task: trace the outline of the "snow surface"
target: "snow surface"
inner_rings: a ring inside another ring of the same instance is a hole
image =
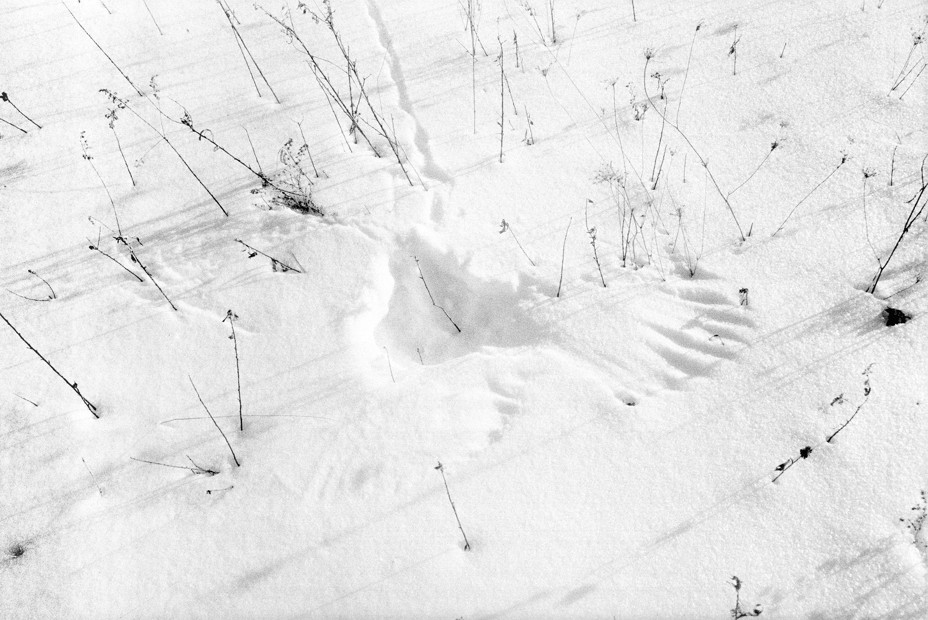
[[[903,228],[928,147],[926,44],[913,45],[928,12],[923,0],[652,1],[611,0],[528,0],[477,1],[474,58],[464,0],[333,0],[334,20],[377,111],[395,133],[410,185],[383,138],[366,125],[383,158],[362,142],[349,145],[299,46],[249,0],[229,0],[240,33],[280,100],[277,104],[258,74],[259,98],[228,21],[218,3],[126,0],[5,0],[0,8],[4,92],[40,129],[2,102],[0,133],[0,313],[98,408],[100,419],[10,330],[0,327],[0,618],[731,617],[738,575],[742,608],[772,618],[928,618],[928,540],[909,526],[928,481],[928,291],[923,280],[928,251],[925,216],[909,230],[873,295],[865,291]],[[177,122],[185,110],[203,134],[276,180],[287,170],[277,154],[287,140],[306,143],[320,174],[310,190],[324,217],[281,207],[256,176]],[[347,98],[345,65],[330,33],[296,4],[257,3],[295,28]],[[174,304],[175,312],[114,236],[118,228]],[[634,241],[622,265],[622,205],[634,210]],[[227,218],[159,135],[161,130],[229,213]],[[128,101],[111,129],[104,88]],[[880,311],[891,304],[914,318],[886,328]],[[75,17],[143,93],[139,96],[75,22]],[[240,468],[198,400],[192,381],[229,439]],[[236,238],[299,270],[282,271],[261,254],[250,259]],[[504,49],[503,160],[500,164],[500,46]],[[244,432],[240,431],[234,343],[239,349]],[[596,181],[610,167],[624,178],[625,189]],[[441,472],[471,546],[465,551]],[[94,244],[142,277],[138,280],[88,245]],[[601,277],[586,229],[594,227]],[[710,172],[743,228],[744,242]],[[235,344],[225,315],[237,314]],[[796,460],[775,483],[776,466]],[[557,43],[548,31],[552,5]]]

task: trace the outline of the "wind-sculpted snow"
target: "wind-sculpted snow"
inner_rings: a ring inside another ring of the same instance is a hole
[[[721,617],[762,610],[770,618],[918,618],[927,616],[924,490],[928,488],[926,228],[923,212],[926,134],[925,6],[916,0],[841,2],[670,2],[549,1],[356,0],[278,3],[133,0],[9,0],[0,7],[3,71],[0,102],[0,433],[0,618],[400,618]],[[887,307],[909,318],[888,326]]]

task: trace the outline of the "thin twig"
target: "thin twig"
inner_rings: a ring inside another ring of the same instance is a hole
[[[390,358],[389,352],[386,346],[382,346],[386,354],[389,369],[392,381],[395,385],[396,382],[392,366],[392,362]]]
[[[443,465],[439,462],[435,469],[439,471],[442,477],[448,499],[453,511],[458,527],[462,534],[465,543],[464,550],[466,551],[470,550],[470,546],[460,520],[453,501],[451,497],[450,492],[444,472]]]
[[[264,256],[272,261],[272,266],[276,272],[278,266],[282,272],[293,271],[299,273],[304,273],[299,269],[291,266],[247,244],[240,239],[236,239],[234,240],[242,245],[254,254],[250,254],[249,257],[250,258],[257,254]]]
[[[572,216],[568,223],[567,230],[566,228],[562,247],[562,258],[560,272],[559,282],[556,297],[560,297],[561,290],[563,277],[565,254],[566,256],[566,245],[568,234],[572,221]]]
[[[63,381],[79,396],[85,406],[95,418],[99,418],[96,406],[84,397],[79,390],[76,382],[72,382],[67,379],[52,365],[50,361],[46,358],[28,342],[25,338],[1,312],[0,317],[29,349],[34,353]]]
[[[240,366],[240,362],[237,344],[237,339],[233,320],[239,317],[230,308],[222,322],[229,321],[231,329],[231,338],[233,341],[236,366],[237,392],[238,400],[240,427],[240,431],[244,431],[243,420],[243,411],[241,391]]]
[[[2,92],[0,95],[0,100],[4,101],[8,103],[22,116],[28,121],[33,124],[36,128],[40,129],[43,127],[37,123],[31,118],[20,110],[16,104],[11,100],[6,92]]]
[[[441,310],[446,317],[456,329],[459,334],[463,331],[461,329],[457,324],[450,316],[446,310],[436,302],[428,286],[420,266],[418,256],[413,256],[415,262],[419,273],[419,277],[423,283],[431,302],[433,306]]]
[[[115,263],[128,273],[138,280],[141,284],[145,281],[134,272],[129,269],[116,259],[107,253],[103,251],[98,247],[91,242],[90,241],[89,249],[97,252],[109,259]]]
[[[122,76],[132,87],[140,97],[144,96],[143,94],[120,67],[115,62],[109,55],[97,42],[84,27],[76,17],[62,0],[62,4],[75,22],[86,35],[117,70]]]
[[[236,466],[240,466],[240,464],[229,441],[224,433],[209,410],[199,393],[191,377],[188,374],[188,378],[201,404],[220,433],[225,441],[233,457]]]
[[[105,495],[104,494],[103,490],[97,481],[95,476],[91,470],[83,457],[81,459],[91,477],[101,496]]]
[[[746,238],[735,213],[728,199],[722,191],[708,166],[708,162],[700,153],[682,130],[674,123],[667,121],[666,116],[656,107],[649,94],[647,88],[647,69],[653,54],[649,49],[645,55],[646,61],[644,65],[643,80],[644,91],[649,103],[655,110],[684,140],[700,161],[712,182],[717,192],[724,202],[738,230],[741,241],[745,241]]]
[[[2,118],[0,118],[0,122],[2,122],[18,130],[24,134],[28,133],[27,131],[16,125]]]
[[[844,164],[848,159],[847,155],[844,155],[838,165],[821,181],[808,192],[793,208],[778,228],[771,236],[774,236],[782,230],[785,225],[799,207],[803,203],[821,186],[831,178]]]
[[[212,476],[219,473],[215,471],[201,468],[195,464],[193,468],[186,466],[181,466],[147,460],[133,457],[128,457],[133,461],[170,468],[175,468],[189,471],[196,475],[204,474]]]
[[[39,405],[33,401],[13,392],[13,395],[33,405],[34,407],[38,407]]]
[[[166,294],[159,284],[145,265],[141,261],[130,244],[128,239],[120,235],[116,237],[116,241],[123,244],[127,249],[130,255],[130,260],[139,266],[152,282],[160,293],[169,304],[174,311],[178,311],[178,309],[170,298]]]
[[[143,4],[145,7],[157,29],[159,31],[159,35],[163,36],[164,34],[157,22],[155,18],[148,5],[146,0],[142,0]]]

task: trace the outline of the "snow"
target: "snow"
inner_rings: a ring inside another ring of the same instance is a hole
[[[0,9],[6,94],[0,127],[0,313],[98,408],[99,420],[4,322],[0,338],[0,616],[14,618],[344,618],[732,617],[738,576],[741,610],[773,618],[928,617],[928,545],[910,526],[928,483],[926,216],[912,224],[873,293],[866,290],[906,224],[928,145],[925,63],[925,4],[916,0],[809,2],[640,2],[588,0],[477,1],[474,57],[464,1],[333,0],[334,24],[397,148],[407,177],[353,83],[351,94],[376,149],[347,135],[348,120],[322,92],[299,44],[252,2],[228,0],[237,29],[281,103],[243,56],[220,4],[130,0],[64,0],[9,0]],[[271,15],[293,26],[347,102],[345,63],[331,33],[298,3],[259,3]],[[323,216],[289,210],[260,179],[308,186]],[[291,177],[279,151],[290,138],[306,175]],[[111,129],[105,88],[126,101]],[[891,305],[913,318],[888,328],[880,313]],[[79,26],[78,21],[142,93],[140,97]],[[235,345],[238,349],[244,431],[240,431]],[[237,467],[211,416],[223,430],[242,466]],[[551,43],[548,20],[553,5],[557,42]],[[179,122],[186,111],[203,139]],[[449,495],[471,546],[466,551]],[[595,226],[598,267],[587,231]]]

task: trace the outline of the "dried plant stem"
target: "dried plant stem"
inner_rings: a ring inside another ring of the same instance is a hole
[[[353,125],[354,130],[358,132],[372,150],[376,156],[380,156],[379,152],[362,128],[354,122],[353,107],[349,108],[341,97],[339,92],[323,69],[320,60],[313,54],[294,28],[265,10],[261,9],[270,19],[282,27],[292,42],[299,45],[299,49],[306,55],[310,62],[310,66],[316,79],[317,83],[326,96],[331,106],[334,101]],[[340,44],[340,36],[335,38]],[[340,130],[342,124],[338,123]]]
[[[273,265],[280,265],[282,272],[292,271],[299,273],[303,273],[302,270],[285,263],[251,246],[240,239],[235,239],[235,241],[239,243],[248,250],[257,254],[259,254],[271,260]]]
[[[62,4],[71,16],[74,21],[98,49],[117,70],[141,98],[143,94],[126,74],[115,62],[84,27],[63,1]]]
[[[464,550],[467,551],[471,548],[463,528],[455,506],[450,494],[450,492],[444,472],[443,465],[439,462],[435,469],[439,471],[442,477],[448,499],[453,511],[458,527],[462,534],[465,543]]]
[[[6,92],[2,92],[4,93],[0,93],[0,99],[8,103],[24,118],[32,124],[38,129],[42,129],[42,126],[37,123],[30,117],[21,111],[15,103],[11,100]]]
[[[191,377],[188,374],[188,379],[196,394],[199,401],[215,426],[222,436],[229,449],[235,463],[238,468],[240,464],[229,441],[211,413],[199,393]]]
[[[1,312],[0,317],[25,345],[34,353],[63,381],[74,391],[88,410],[95,418],[100,418],[96,406],[83,396],[79,390],[76,382],[72,382],[67,379],[53,366],[51,362],[29,343],[25,338]]]
[[[396,382],[395,377],[392,366],[392,362],[390,356],[389,351],[385,345],[383,348],[385,352],[388,363],[388,366],[392,382],[395,384]]]
[[[820,187],[832,177],[847,161],[847,156],[843,156],[841,162],[821,181],[808,192],[793,208],[778,228],[771,236],[774,236],[781,231],[788,221],[799,207],[803,203]]]
[[[240,431],[244,431],[243,418],[243,411],[241,390],[240,367],[240,361],[237,343],[237,337],[234,326],[234,319],[238,317],[230,308],[222,322],[229,321],[231,329],[231,338],[233,342],[236,368],[237,391],[238,403],[238,410],[240,425]]]
[[[254,58],[244,39],[238,30],[230,15],[231,11],[221,0],[217,0],[227,18],[240,47],[240,52],[243,49],[242,55],[247,67],[248,61],[245,57],[245,52],[251,61],[274,98],[277,104],[281,104],[279,99],[260,67]],[[261,94],[257,86],[254,76],[249,66],[249,71],[260,98]]]
[[[419,277],[423,284],[431,301],[432,305],[442,311],[442,312],[448,320],[454,327],[458,333],[462,332],[461,328],[458,325],[450,316],[443,306],[437,304],[428,286],[423,273],[417,256],[413,256],[415,262],[419,273]]]
[[[890,175],[888,184],[891,188],[893,185],[894,170],[895,156],[898,146],[897,144],[893,149],[891,157],[891,164]]]
[[[109,254],[101,250],[101,249],[91,242],[89,249],[97,252],[110,260],[115,263],[128,273],[138,280],[141,284],[145,281],[134,272],[125,266],[120,262]]]
[[[121,156],[133,186],[134,187],[136,186],[136,182],[132,173],[129,165],[127,161],[117,133],[114,126],[113,131],[119,152]]]
[[[139,265],[139,266],[152,282],[162,296],[169,304],[174,311],[178,311],[178,309],[170,298],[166,294],[145,265],[138,257],[134,250],[127,239],[121,235],[116,238],[117,242],[122,243],[127,249],[130,255],[132,262]]]
[[[175,465],[131,457],[130,460],[143,463],[164,467],[181,469],[190,471],[196,475],[204,474],[212,476],[213,475],[217,475],[219,472],[209,469],[205,469],[195,464],[189,456],[187,458],[192,461],[193,467]]]
[[[773,142],[771,147],[768,151],[763,159],[745,180],[727,194],[728,198],[745,185],[753,178],[768,159],[772,153],[778,146],[778,142]]]
[[[113,209],[118,235],[122,236],[122,231],[117,208],[107,185],[93,162],[93,157],[88,153],[86,145],[82,140],[83,158],[88,162],[101,184],[104,188]]]
[[[320,178],[320,174],[317,168],[313,157],[304,133],[302,127],[302,122],[297,122],[301,137],[303,141],[303,145],[306,147],[307,156],[308,154],[316,179]]]
[[[689,50],[684,76],[679,96],[678,107],[675,118],[675,123],[679,125],[679,120],[680,110],[682,106],[683,98],[693,51],[697,34],[701,28],[703,22],[700,22],[695,28],[691,42],[691,46]]]
[[[499,123],[500,129],[500,140],[499,163],[503,163],[504,133],[505,112],[504,87],[504,81],[505,77],[504,70],[504,53],[502,45],[500,40],[500,52],[498,58],[500,69],[500,99],[501,103],[500,108],[500,119]]]
[[[650,55],[646,55],[646,61],[644,66],[643,81],[644,91],[649,103],[668,125],[672,127],[684,140],[700,161],[717,192],[725,204],[737,228],[739,235],[741,241],[745,241],[746,237],[734,211],[728,199],[722,191],[708,166],[708,163],[681,129],[674,123],[667,121],[665,115],[656,107],[647,90],[647,70],[651,57]]]
[[[103,89],[100,91],[104,93],[115,103],[120,104],[127,109],[137,118],[152,130],[160,139],[164,141],[180,160],[188,171],[208,194],[212,200],[220,209],[225,216],[229,215],[228,211],[222,205],[211,191],[194,171],[180,152],[176,148],[164,133],[139,114],[124,100],[118,97],[110,91]]]
[[[18,130],[24,134],[28,133],[26,130],[16,125],[11,122],[4,119],[0,118],[0,122],[2,122]]]
[[[533,267],[537,265],[528,254],[518,239],[511,227],[503,218],[501,226],[501,233],[507,231],[511,234],[517,245],[523,254]]]
[[[162,37],[164,34],[157,22],[153,14],[148,5],[147,0],[142,0],[143,4],[151,18],[159,33]]]
[[[928,63],[924,63],[919,70],[915,77],[910,83],[908,87],[900,94],[899,99],[900,100],[904,99],[903,98],[911,88],[923,72],[928,65]]]
[[[471,41],[472,96],[473,132],[476,136],[477,130],[476,89],[476,28],[474,22],[474,4],[475,0],[467,0],[467,18]]]
[[[926,190],[928,190],[928,183],[925,178],[924,169],[926,159],[928,159],[928,154],[922,159],[921,172],[921,185],[919,189],[908,202],[912,202],[912,207],[907,216],[902,229],[893,247],[885,261],[878,258],[879,269],[867,291],[869,293],[873,294],[885,270],[910,229],[928,206],[928,197],[926,197]]]
[[[572,222],[572,216],[569,220],[568,225],[566,229],[562,246],[562,257],[560,271],[559,281],[556,296],[558,299],[560,296],[562,285],[565,259],[566,253],[566,244],[570,227]]]
[[[596,243],[596,227],[590,228],[588,220],[588,209],[589,205],[592,201],[588,199],[585,206],[585,224],[588,236],[589,236],[593,252],[594,261],[597,267],[603,287],[606,288],[607,286],[603,276],[602,269],[598,254]]]

